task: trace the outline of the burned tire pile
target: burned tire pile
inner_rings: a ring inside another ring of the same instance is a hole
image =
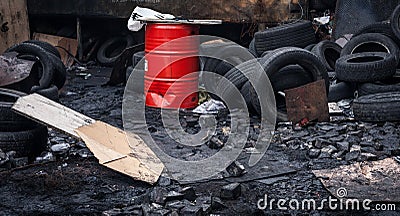
[[[29,162],[33,162],[38,155],[46,149],[48,138],[48,132],[47,127],[39,125],[31,120],[20,115],[14,112],[11,108],[18,98],[29,94],[36,93],[55,101],[59,101],[59,91],[64,85],[66,81],[66,70],[65,66],[61,60],[61,55],[55,47],[46,42],[33,40],[30,40],[13,46],[6,50],[6,52],[17,52],[17,58],[34,62],[28,77],[17,82],[1,87],[0,92],[0,154],[7,156],[7,162],[12,167],[12,162],[14,157],[28,157]]]
[[[274,91],[277,102],[278,118],[279,121],[287,120],[286,113],[286,104],[285,99],[282,93],[286,90],[304,85],[319,80],[325,80],[328,92],[329,80],[327,70],[332,71],[335,64],[336,60],[340,55],[340,48],[332,42],[325,42],[315,45],[316,39],[311,21],[299,21],[298,22],[286,24],[280,26],[267,29],[261,32],[257,32],[249,47],[248,56],[255,56],[262,67],[265,73],[269,78]],[[221,43],[216,56],[229,60],[224,61],[211,58],[204,60],[203,71],[209,71],[223,76],[230,81],[241,93],[247,104],[249,110],[252,114],[261,115],[261,107],[258,96],[255,91],[253,86],[249,81],[247,77],[253,70],[254,61],[246,61],[244,57],[235,56],[239,51],[243,52],[244,48],[237,45],[232,45],[228,43]],[[224,83],[216,81],[216,91],[224,98],[234,97],[233,90],[226,87]],[[213,51],[218,45],[208,45],[201,45],[201,51],[206,55],[215,51]],[[262,83],[252,83],[261,87],[266,85]],[[304,49],[306,46],[310,49],[314,48],[314,52]]]
[[[278,120],[282,121],[286,120],[286,103],[284,95],[285,90],[295,88],[321,79],[325,80],[329,102],[337,102],[344,99],[350,99],[356,97],[354,103],[354,115],[357,120],[377,122],[386,121],[400,121],[395,114],[387,114],[397,110],[381,107],[386,112],[380,113],[364,105],[366,99],[377,110],[387,102],[392,101],[396,104],[394,95],[400,91],[400,76],[396,71],[399,67],[400,26],[398,22],[400,15],[400,5],[393,13],[391,22],[374,23],[363,28],[348,41],[343,48],[333,41],[322,41],[317,44],[311,22],[307,21],[301,21],[267,29],[256,33],[249,46],[249,52],[255,54],[264,71],[269,78],[275,94],[278,114]],[[248,83],[247,73],[245,68],[249,68],[251,63],[232,54],[234,49],[238,49],[237,45],[223,44],[215,45],[201,45],[204,53],[217,51],[230,56],[228,61],[212,59],[203,60],[203,71],[210,71],[223,76],[239,89],[251,113],[260,115],[261,109],[257,95],[252,84]],[[217,90],[224,97],[233,97],[232,91],[222,84],[217,84]],[[255,85],[263,86],[262,82]]]
[[[10,157],[27,157],[31,161],[45,149],[47,145],[47,138],[48,136],[47,127],[42,126],[22,116],[13,112],[11,108],[15,101],[20,97],[27,94],[18,91],[7,89],[0,89],[0,149]]]
[[[353,104],[353,108],[354,116],[357,120],[373,122],[400,121],[398,114],[398,95],[400,88],[400,78],[396,72],[399,67],[399,61],[400,27],[398,23],[400,12],[400,5],[393,12],[390,23],[386,22],[380,23],[374,23],[365,27],[355,34],[347,44],[343,48],[341,52],[341,56],[336,63],[336,74],[338,81],[346,83],[346,85],[342,84],[342,89],[347,92],[351,91],[353,86],[356,98]],[[346,98],[352,98],[349,93]]]
[[[31,93],[36,93],[58,102],[59,97],[58,92],[64,85],[66,81],[66,69],[64,64],[60,58],[60,54],[56,48],[50,44],[42,41],[30,40],[13,46],[6,50],[6,52],[14,52],[18,53],[18,58],[33,61],[35,62],[30,72],[29,77],[21,81],[4,87],[5,88],[12,89],[30,94]]]

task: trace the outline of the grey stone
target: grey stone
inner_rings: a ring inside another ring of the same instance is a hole
[[[338,150],[343,151],[349,151],[350,149],[350,143],[348,142],[338,142],[337,141],[336,146],[338,149]]]
[[[150,200],[151,202],[160,204],[164,205],[166,201],[165,198],[166,194],[167,196],[168,191],[164,188],[159,187],[155,187],[150,193]]]
[[[337,159],[341,159],[345,153],[345,151],[340,151],[338,152],[333,154],[332,157]]]
[[[358,151],[354,151],[347,153],[345,158],[346,158],[347,161],[353,161],[357,159],[360,155],[361,153]]]
[[[360,141],[360,146],[363,147],[372,147],[376,144],[374,142],[370,141],[362,141],[361,143]]]
[[[315,147],[320,149],[326,146],[331,145],[331,144],[332,143],[327,140],[319,138],[317,138],[314,143],[314,147]]]
[[[233,163],[226,168],[227,173],[231,176],[229,177],[238,177],[244,175],[246,172],[245,168],[242,164],[237,161],[234,161]]]
[[[166,204],[166,208],[173,210],[178,210],[178,211],[185,207],[187,205],[184,202],[180,201],[170,201],[172,202],[167,202]]]
[[[203,215],[203,208],[199,206],[185,206],[182,210],[181,208],[180,214],[183,216],[199,216]]]
[[[308,153],[310,158],[314,159],[319,157],[319,156],[321,152],[321,150],[319,149],[310,149]]]
[[[181,200],[184,198],[184,194],[174,191],[170,191],[165,197],[165,201],[168,202],[168,201]]]
[[[359,157],[359,161],[374,161],[378,160],[378,159],[377,155],[370,153],[361,153]]]
[[[361,146],[359,145],[352,145],[350,149],[350,152],[357,151],[361,151]]]
[[[234,183],[226,185],[221,188],[221,195],[220,193],[221,198],[231,200],[238,198],[241,194],[241,187],[240,183]]]
[[[193,187],[186,187],[182,189],[179,192],[184,195],[184,199],[191,201],[195,201],[197,197],[196,193]]]
[[[220,210],[226,207],[223,201],[218,197],[212,197],[211,200],[211,206],[212,210]]]
[[[331,155],[332,154],[338,151],[338,149],[332,145],[330,145],[321,149],[321,153],[327,153]]]
[[[51,151],[54,153],[59,154],[63,154],[67,152],[70,148],[70,145],[67,143],[63,143],[65,144],[57,144],[50,147]]]
[[[169,177],[161,176],[160,176],[158,181],[158,185],[163,187],[168,186],[170,186],[172,183],[171,179]]]

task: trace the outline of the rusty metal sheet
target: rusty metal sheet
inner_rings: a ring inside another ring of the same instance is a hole
[[[252,22],[277,23],[288,20],[290,16],[290,1],[272,0],[199,0],[197,1],[187,0],[98,0],[29,0],[28,5],[29,15],[61,15],[83,17],[107,17],[128,18],[136,6],[147,7],[165,13],[169,13],[178,16],[182,16],[189,19],[214,19],[237,23]]]
[[[16,83],[28,77],[33,66],[34,62],[26,60],[19,59],[15,56],[19,55],[15,52],[8,52],[10,53],[5,53],[1,55],[0,56],[0,86],[4,86]]]
[[[316,177],[319,178],[327,190],[337,197],[339,188],[346,189],[346,197],[339,197],[342,198],[348,198],[369,199],[376,202],[388,201],[395,202],[400,202],[400,181],[397,180],[400,175],[400,164],[392,158],[389,158],[384,160],[371,162],[362,162],[338,167],[333,169],[323,170],[314,170],[313,172]]]
[[[309,121],[317,120],[320,121],[330,121],[328,103],[325,84],[325,80],[320,80],[294,89],[285,90],[287,112],[289,121],[297,123],[305,119]]]

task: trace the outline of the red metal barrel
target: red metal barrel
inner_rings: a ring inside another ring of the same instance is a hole
[[[146,25],[145,40],[146,63],[145,70],[145,85],[146,105],[151,107],[171,109],[186,108],[190,109],[196,107],[198,103],[198,74],[199,68],[198,47],[199,41],[193,37],[171,42],[170,41],[180,38],[199,34],[199,27],[195,25],[162,23],[149,23]]]

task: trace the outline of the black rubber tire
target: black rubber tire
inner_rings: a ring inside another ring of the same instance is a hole
[[[379,93],[394,92],[400,92],[400,83],[397,84],[387,85],[380,83],[365,83],[358,86],[358,94],[359,96],[363,96],[373,94]]]
[[[11,110],[11,106],[12,107],[14,103],[19,97],[27,95],[25,93],[13,90],[8,89],[0,88],[0,131],[7,132],[17,131],[21,130],[25,130],[32,127],[35,123],[29,119],[18,114]]]
[[[370,122],[385,122],[389,121],[396,122],[400,121],[400,92],[388,92],[386,93],[381,93],[368,95],[360,97],[354,100],[353,105],[353,109],[354,115],[356,120]]]
[[[378,52],[374,53],[367,53],[360,53],[349,55],[344,56],[338,59],[336,66],[336,73],[338,80],[350,82],[373,82],[383,80],[393,76],[396,72],[397,63],[394,55],[387,53]]]
[[[344,82],[340,82],[340,83],[333,85],[330,86],[330,88],[328,96],[328,102],[337,102],[344,99],[354,98],[354,94],[356,89],[356,85],[352,83]]]
[[[248,80],[247,76],[260,76],[254,70],[256,69],[255,66],[257,59],[254,59],[249,61],[241,63],[241,64],[233,68],[229,71],[226,73],[224,77],[232,83],[237,89],[241,90],[243,86]],[[215,91],[216,92],[224,99],[225,98],[233,98],[237,97],[234,92],[232,88],[227,88],[227,83],[223,80],[219,80],[218,82],[217,80],[217,85]]]
[[[52,80],[52,84],[54,84],[60,89],[64,86],[66,79],[66,70],[65,66],[59,57],[58,57],[51,52],[48,52],[45,48],[41,48],[46,51],[46,53],[54,67],[54,71]],[[26,49],[28,48],[26,47],[30,47],[33,49],[37,48],[39,45],[34,44],[37,43],[46,46],[44,42],[38,41],[34,42],[36,43],[26,42],[13,46],[12,48]],[[37,60],[36,57],[39,57],[33,53],[24,53],[18,58],[23,58],[29,60]],[[33,93],[36,92],[36,89],[30,91]],[[52,46],[49,43],[48,46]],[[40,73],[43,74],[43,71]],[[10,52],[11,48],[9,48]],[[51,48],[46,47],[49,49]]]
[[[42,89],[35,92],[36,93],[45,97],[56,102],[60,101],[59,100],[59,90],[56,85],[52,85],[52,86],[46,89]]]
[[[39,81],[39,86],[36,86],[32,87],[31,91],[34,92],[41,89],[45,89],[51,86],[55,72],[55,67],[53,63],[52,58],[47,51],[46,51],[42,48],[34,44],[25,44],[21,43],[23,44],[17,44],[7,50],[11,52],[14,51],[22,55],[32,55],[36,56],[39,60],[41,64],[42,68],[42,73],[41,77]]]
[[[107,66],[112,66],[126,48],[131,46],[134,44],[134,40],[132,36],[129,35],[125,36],[114,37],[107,40],[101,45],[97,53],[97,59],[102,65]],[[115,53],[109,53],[110,49]],[[118,45],[123,44],[122,47]]]
[[[254,58],[253,54],[252,54],[245,48],[236,44],[232,44],[228,43],[227,45],[221,46],[220,44],[218,51],[212,54],[211,55],[217,58],[207,57],[205,62],[204,71],[213,72],[223,76],[233,67]]]
[[[312,43],[314,44],[311,44],[307,45],[304,49],[308,51],[312,51],[312,50],[315,46],[317,44]]]
[[[325,81],[327,96],[329,92],[329,78],[325,67],[315,54],[300,48],[290,47],[285,47],[273,51],[263,58],[261,59],[261,63],[268,77],[272,77],[277,76],[278,73],[282,73],[281,69],[290,65],[299,65],[308,75],[314,81],[323,79]],[[278,121],[286,121],[287,119],[285,104],[285,100],[278,101],[278,96],[276,93],[277,103],[276,102],[278,114],[277,117]],[[258,103],[258,99],[252,98],[252,104],[258,114],[260,114],[261,110],[260,104]],[[304,76],[303,72],[300,76]]]
[[[298,22],[286,24],[268,29],[264,31],[255,33],[255,45],[257,53],[260,55],[268,50],[272,50],[283,47],[298,47],[303,48],[310,44],[315,43],[316,39],[313,27],[311,21],[298,21]]]
[[[55,47],[49,43],[47,42],[36,40],[29,40],[22,43],[27,43],[34,44],[39,46],[48,52],[51,53],[59,58],[61,58],[61,56],[59,52],[56,47]]]
[[[27,156],[32,160],[36,156],[46,149],[48,137],[48,132],[47,127],[36,125],[32,128],[27,130],[21,131],[4,132],[0,132],[0,148],[5,152],[12,151],[16,151],[16,157],[23,157]]]
[[[373,23],[364,27],[354,34],[353,37],[368,33],[378,33],[386,36],[390,38],[399,46],[400,42],[400,41],[393,32],[391,26],[391,24],[386,22],[380,22],[376,23]]]
[[[55,71],[53,79],[53,84],[57,86],[58,89],[61,89],[65,85],[67,74],[66,68],[64,64],[61,60],[61,59],[52,54],[48,55],[50,56],[52,60],[52,64],[53,64],[56,71]]]
[[[270,81],[273,88],[275,92],[282,91],[293,88],[301,86],[314,81],[312,76],[308,73],[301,67],[298,65],[289,65],[279,70],[279,72],[270,77]]]
[[[246,82],[243,86],[240,91],[245,101],[248,108],[248,112],[251,114],[257,114],[255,110],[252,105],[251,98],[251,91],[254,91],[253,87],[250,82]]]
[[[384,52],[392,54],[395,56],[397,62],[399,62],[399,48],[395,42],[387,36],[377,33],[366,33],[353,38],[346,44],[342,50],[341,55],[342,56],[358,53],[367,52]]]
[[[256,56],[254,57],[259,57],[258,53],[255,46],[255,38],[253,38],[249,45],[249,52],[250,52],[254,55]]]
[[[133,57],[132,58],[132,63],[133,67],[136,67],[141,60],[145,57],[145,51],[139,51],[141,52],[134,53]]]
[[[300,48],[292,47],[286,47],[277,49],[261,59],[261,63],[266,73],[270,78],[275,76],[279,73],[282,72],[281,69],[287,66],[292,65],[297,65],[301,67],[308,75],[308,77],[312,77],[312,81],[322,80],[321,79],[325,80],[326,90],[328,95],[329,89],[329,79],[326,68],[316,55],[306,50]]]
[[[397,38],[397,40],[400,40],[400,3],[394,10],[390,18],[390,23],[392,30],[394,34]]]
[[[338,58],[339,60],[341,53],[342,49],[339,45],[334,42],[326,40],[324,40],[314,46],[311,51],[312,52],[318,56],[319,58],[324,64],[328,71],[335,71],[335,65]]]

